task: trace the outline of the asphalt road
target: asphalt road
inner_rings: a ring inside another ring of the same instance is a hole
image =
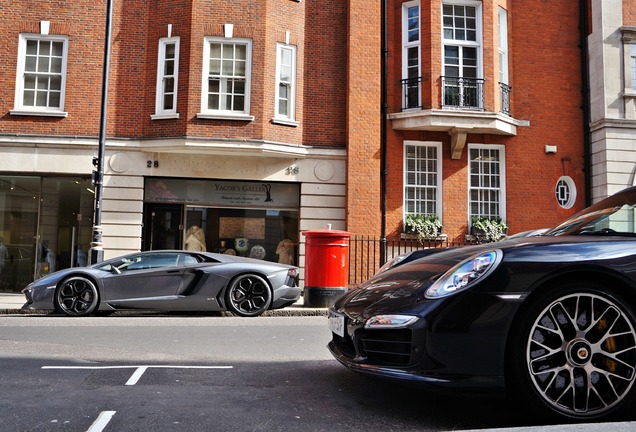
[[[503,398],[449,396],[403,387],[353,374],[332,359],[325,346],[330,337],[325,317],[274,317],[244,318],[180,315],[115,316],[104,318],[75,318],[23,315],[0,315],[0,430],[4,432],[43,431],[330,431],[443,431],[513,427],[523,431],[544,423],[539,419],[527,418],[522,407],[515,407]],[[608,425],[590,425],[589,430],[633,431],[634,423],[616,423]],[[541,430],[567,430],[568,426],[560,425]],[[580,424],[568,430],[583,430]]]

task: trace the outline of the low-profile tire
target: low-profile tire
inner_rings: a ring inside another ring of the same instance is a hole
[[[267,281],[258,275],[252,274],[245,274],[237,277],[231,281],[227,289],[226,296],[227,309],[239,316],[248,317],[259,316],[269,308],[272,300],[272,292]]]
[[[99,296],[97,288],[93,281],[83,276],[74,276],[62,281],[55,290],[55,308],[66,315],[71,316],[85,316],[89,315],[95,311],[99,304]]]
[[[584,282],[570,284],[545,292],[540,299],[536,299],[516,318],[520,324],[512,335],[512,350],[507,367],[511,372],[510,393],[519,398],[524,407],[537,414],[550,417],[561,416],[578,420],[587,420],[611,417],[618,417],[630,411],[636,398],[636,319],[629,302],[616,293],[597,284]]]

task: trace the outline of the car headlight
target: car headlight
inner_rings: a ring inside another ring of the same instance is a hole
[[[452,295],[462,291],[468,288],[491,273],[498,265],[501,261],[503,254],[500,250],[493,250],[470,258],[461,262],[442,275],[425,293],[425,297],[429,299],[436,299]]]
[[[406,315],[397,315],[388,314],[384,315],[380,315],[374,316],[367,320],[364,327],[367,329],[374,329],[389,328],[393,329],[398,328],[403,328],[410,324],[418,319],[418,316]]]

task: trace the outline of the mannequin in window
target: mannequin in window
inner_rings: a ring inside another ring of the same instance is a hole
[[[277,256],[278,254],[278,262],[283,264],[294,265],[294,246],[293,242],[289,239],[284,239],[279,242],[276,251]]]
[[[186,250],[193,251],[200,251],[205,252],[206,248],[205,235],[202,229],[198,225],[194,225],[187,229],[186,234],[186,240],[185,242],[186,246]]]

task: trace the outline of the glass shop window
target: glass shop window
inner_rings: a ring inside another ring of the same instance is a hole
[[[288,264],[297,265],[298,225],[298,212],[289,210],[270,210],[188,207],[186,219],[184,239],[184,249],[229,254]]]

